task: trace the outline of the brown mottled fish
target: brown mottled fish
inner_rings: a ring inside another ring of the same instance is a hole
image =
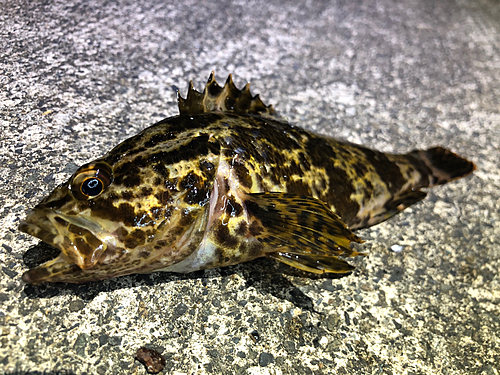
[[[403,155],[384,154],[361,146],[314,134],[280,120],[271,106],[267,106],[256,96],[251,95],[248,84],[241,91],[236,88],[230,75],[223,88],[216,83],[212,73],[202,93],[195,91],[191,82],[186,99],[178,98],[180,114],[163,120],[121,143],[104,156],[80,167],[67,182],[59,186],[36,206],[18,228],[61,250],[58,257],[26,272],[22,279],[28,283],[61,282],[80,283],[136,273],[149,273],[154,271],[187,272],[237,264],[261,257],[268,257],[300,269],[316,273],[347,273],[355,269],[342,258],[362,255],[350,248],[350,242],[362,242],[351,230],[376,225],[424,198],[427,194],[420,189],[442,184],[467,175],[475,169],[474,164],[441,147],[413,151]]]

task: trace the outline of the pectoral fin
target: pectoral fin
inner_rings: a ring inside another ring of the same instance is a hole
[[[260,193],[245,195],[245,205],[253,223],[252,235],[262,243],[277,251],[269,252],[267,256],[294,267],[314,273],[344,273],[352,271],[353,267],[336,256],[352,257],[364,254],[352,250],[349,246],[351,242],[362,242],[342,221],[340,217],[334,213],[323,203],[317,199],[311,197],[299,196],[283,193]]]

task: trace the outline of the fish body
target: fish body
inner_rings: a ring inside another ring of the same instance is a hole
[[[187,272],[236,264],[265,256],[310,272],[347,273],[355,269],[341,258],[362,255],[349,247],[350,242],[363,242],[351,231],[376,224],[426,197],[422,190],[470,174],[475,167],[472,163],[441,147],[413,151],[404,155],[386,154],[350,143],[314,134],[279,119],[271,106],[265,106],[259,98],[251,95],[248,86],[239,91],[230,77],[222,88],[216,83],[212,73],[203,92],[198,92],[190,85],[186,99],[179,97],[180,115],[165,119],[124,141],[102,157],[79,168],[67,182],[59,186],[36,206],[20,226],[20,230],[37,237],[62,251],[58,257],[26,272],[22,277],[26,283],[63,282],[80,283],[135,273],[147,273],[155,271]]]

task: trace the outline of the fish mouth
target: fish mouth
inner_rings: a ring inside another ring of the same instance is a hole
[[[78,274],[93,267],[108,246],[97,238],[95,234],[100,232],[100,226],[81,217],[72,216],[40,207],[36,207],[19,226],[19,230],[37,238],[61,251],[59,256],[24,273],[22,277],[23,281],[29,284],[37,284],[45,282],[66,281],[73,278]]]

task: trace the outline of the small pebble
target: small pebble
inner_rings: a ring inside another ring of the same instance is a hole
[[[346,116],[353,117],[356,115],[356,109],[354,107],[350,107],[348,108],[347,108],[345,112],[346,112]]]
[[[403,246],[399,245],[392,245],[390,249],[394,252],[399,253],[403,250]]]
[[[260,354],[259,359],[259,366],[264,367],[274,362],[274,358],[272,354],[264,352]]]
[[[141,362],[145,366],[148,373],[156,374],[163,370],[166,364],[165,359],[156,351],[152,349],[141,347],[137,352],[135,358]]]

